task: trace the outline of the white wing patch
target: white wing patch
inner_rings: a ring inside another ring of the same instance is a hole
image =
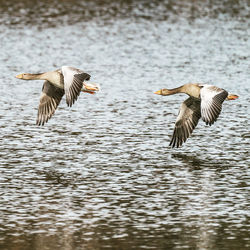
[[[220,114],[222,108],[222,104],[228,95],[228,92],[223,89],[217,87],[212,85],[203,85],[200,92],[201,104],[201,115],[202,119],[207,125],[211,125],[216,121]]]

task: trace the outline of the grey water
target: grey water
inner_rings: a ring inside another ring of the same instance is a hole
[[[142,1],[54,1],[0,1],[0,182],[0,249],[172,249],[250,249],[249,216],[250,198],[250,157],[249,87],[250,71],[250,6],[248,1]],[[187,96],[181,95],[162,97],[152,93],[164,87],[173,88],[189,82],[199,82],[213,84],[239,96],[237,100],[224,103],[222,112],[217,122],[209,128],[201,120],[193,134],[181,148],[173,149],[168,146],[180,104]],[[22,81],[14,77],[20,73],[36,73],[57,69],[63,65],[75,66],[90,73],[92,81],[100,83],[102,90],[96,95],[81,94],[76,103],[69,109],[63,99],[57,111],[44,127],[35,126],[38,104],[42,86],[42,81]]]

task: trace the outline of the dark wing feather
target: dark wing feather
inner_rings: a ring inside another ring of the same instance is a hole
[[[174,130],[172,138],[170,144],[170,146],[179,148],[187,139],[190,136],[194,129],[196,127],[201,116],[200,107],[200,100],[196,99],[192,97],[190,97],[184,101],[181,105],[178,116],[176,121]]]
[[[201,101],[201,113],[202,119],[207,125],[211,125],[216,121],[220,114],[222,109],[222,104],[227,97],[229,93],[225,90],[212,85],[204,85],[201,89],[200,93]]]
[[[51,118],[60,102],[64,94],[64,90],[57,87],[52,84],[48,81],[45,81],[42,89],[42,93],[40,97],[40,101],[38,109],[37,119],[36,124],[39,125],[43,125]]]

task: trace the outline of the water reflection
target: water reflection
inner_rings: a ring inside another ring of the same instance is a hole
[[[248,249],[250,244],[248,228],[249,220],[248,184],[249,174],[249,100],[247,96],[249,45],[248,25],[249,7],[245,1],[227,1],[208,4],[204,1],[36,1],[0,1],[0,23],[2,47],[0,51],[1,78],[0,121],[0,193],[0,249],[142,249]],[[182,149],[172,149],[168,147],[179,106],[184,96],[164,98],[155,97],[152,92],[165,86],[170,88],[190,81],[211,82],[240,95],[238,102],[223,104],[223,111],[216,125],[210,127],[199,125]],[[82,95],[70,111],[63,100],[58,111],[45,127],[35,127],[35,119],[42,82],[19,82],[13,77],[22,71],[38,72],[60,67],[63,63],[86,69],[93,76],[92,80],[102,83],[102,90],[96,97]],[[93,111],[87,112],[86,105]]]

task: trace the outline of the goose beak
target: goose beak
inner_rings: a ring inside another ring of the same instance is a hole
[[[22,79],[23,75],[24,74],[20,74],[14,77],[17,77],[15,78]]]
[[[162,90],[157,90],[159,91],[154,92],[154,94],[161,95],[162,95]]]
[[[227,100],[237,100],[235,99],[239,98],[239,96],[234,94],[229,94],[227,98]]]

